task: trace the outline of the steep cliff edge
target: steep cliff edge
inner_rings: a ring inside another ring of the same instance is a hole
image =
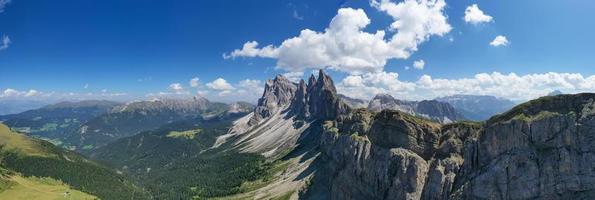
[[[465,156],[465,160],[476,158],[473,163],[464,167],[466,171],[464,181],[460,182],[454,197],[461,198],[542,199],[591,199],[595,197],[595,94],[576,94],[545,97],[520,105],[505,113],[488,120],[481,135],[476,142],[466,146],[469,150]]]
[[[501,115],[492,118],[483,124],[466,122],[443,125],[436,124],[401,112],[384,110],[376,115],[365,110],[356,110],[343,119],[326,122],[320,142],[322,158],[327,167],[328,194],[330,199],[587,199],[595,197],[595,128],[595,94],[577,94],[541,98],[521,105]]]

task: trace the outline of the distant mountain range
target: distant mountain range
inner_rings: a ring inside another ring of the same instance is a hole
[[[462,120],[464,119],[464,116],[460,113],[453,107],[450,104],[433,100],[413,101],[409,101],[399,100],[394,98],[390,95],[386,94],[379,94],[374,97],[370,102],[368,106],[368,110],[376,112],[379,112],[383,110],[388,109],[398,110],[409,114],[418,116],[426,118],[437,121],[443,123],[449,123]]]
[[[338,94],[338,97],[344,102],[348,105],[353,108],[367,108],[369,103],[369,101],[355,98],[353,98],[340,94]]]
[[[468,95],[454,95],[445,97],[437,98],[435,100],[440,102],[444,102],[450,104],[468,119],[477,121],[486,120],[493,116],[505,112],[517,104],[509,100],[492,96]]]
[[[400,100],[393,97],[387,94],[379,94],[369,101],[353,98],[343,95],[339,95],[340,99],[353,108],[368,108],[369,110],[378,112],[385,109],[392,109],[397,110],[443,123],[446,123],[463,120],[473,120],[478,121],[485,120],[495,115],[503,112],[513,107],[516,103],[506,99],[492,96],[468,95],[456,95],[437,98],[433,100],[414,101]]]
[[[503,112],[511,108],[517,104],[507,99],[484,95],[456,95],[437,98],[433,100],[415,101],[399,100],[387,94],[381,94],[377,95],[370,101],[353,98],[338,94],[342,101],[354,108],[367,108],[370,110],[378,112],[384,109],[393,109],[445,123],[461,120],[473,120],[478,121],[485,120],[495,115]]]
[[[222,103],[211,102],[204,98],[195,97],[191,99],[155,99],[148,101],[135,101],[124,104],[110,101],[100,101],[62,102],[17,114],[0,116],[1,121],[14,129],[39,138],[45,139],[57,145],[81,152],[88,152],[97,147],[102,146],[119,138],[134,135],[144,131],[155,129],[172,122],[198,117],[205,118],[215,117],[225,113],[244,113],[252,109],[253,105],[243,102],[236,103],[229,105]]]
[[[4,115],[20,113],[26,111],[40,108],[49,104],[41,101],[21,100],[0,100],[0,115]]]
[[[71,102],[61,102],[56,104],[45,106],[41,108],[27,111],[17,114],[0,116],[0,120],[5,124],[16,130],[27,134],[33,136],[48,140],[57,145],[69,148],[74,148],[73,143],[76,141],[69,141],[68,138],[72,137],[79,130],[81,125],[92,119],[110,111],[115,107],[122,104],[116,102],[106,101],[101,101],[89,100],[91,101]]]

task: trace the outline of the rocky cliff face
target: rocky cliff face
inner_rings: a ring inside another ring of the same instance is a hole
[[[477,123],[460,123],[441,125],[400,112],[386,110],[376,114],[363,110],[356,110],[342,119],[327,122],[320,140],[322,157],[329,169],[329,195],[331,199],[590,199],[595,198],[595,111],[595,94],[581,94],[546,97],[523,104],[501,115],[494,117],[483,124]]]
[[[470,166],[463,166],[469,173],[463,173],[464,179],[454,197],[461,198],[477,198],[536,199],[595,199],[595,128],[595,94],[579,94],[577,95],[562,95],[542,98],[520,105],[508,112],[490,119],[487,123],[477,142],[467,145],[470,151],[464,154],[465,159],[477,158]]]
[[[367,108],[372,111],[379,112],[386,109],[390,109],[397,110],[413,115],[418,116],[437,121],[443,123],[449,123],[465,119],[464,118],[463,115],[457,110],[448,103],[433,100],[413,101],[407,101],[396,99],[390,95],[386,94],[378,94],[371,100]]]

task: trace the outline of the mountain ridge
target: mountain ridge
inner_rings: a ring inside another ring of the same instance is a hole
[[[464,120],[464,116],[457,110],[448,103],[441,102],[434,100],[408,101],[396,99],[392,96],[388,94],[377,94],[369,103],[367,108],[372,111],[379,112],[386,109],[392,109],[419,116],[440,122],[441,123],[449,123],[457,121]]]

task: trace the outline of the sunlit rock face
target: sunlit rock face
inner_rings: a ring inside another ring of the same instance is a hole
[[[396,111],[384,111],[376,115],[364,110],[353,112],[343,119],[326,123],[320,142],[323,159],[328,163],[329,173],[335,175],[329,178],[329,196],[333,199],[590,199],[595,198],[595,149],[595,94],[581,94],[545,97],[516,107],[483,123],[471,123],[465,122],[443,125],[437,124]]]

